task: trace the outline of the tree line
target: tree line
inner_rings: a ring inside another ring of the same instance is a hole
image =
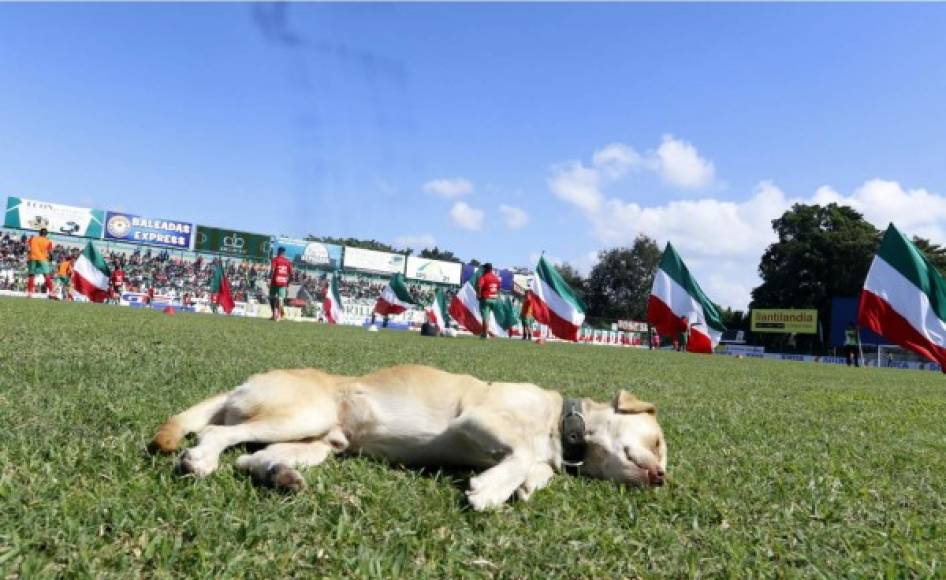
[[[817,309],[821,321],[830,321],[830,304],[833,297],[853,297],[859,295],[872,259],[878,249],[883,232],[864,219],[863,215],[851,207],[833,203],[828,205],[796,204],[771,223],[778,239],[763,252],[758,269],[762,283],[752,291],[750,308],[796,308]],[[662,250],[654,239],[641,234],[628,246],[599,251],[597,261],[587,276],[583,276],[570,264],[560,264],[558,270],[587,306],[587,322],[602,326],[617,320],[644,320],[648,298]],[[412,255],[414,250],[400,250],[377,240],[309,236],[307,239],[382,251]],[[946,274],[946,248],[923,238],[913,237],[914,243],[940,272]],[[749,330],[748,312],[721,308],[726,328]],[[435,247],[419,251],[419,257],[457,262],[462,261],[452,252]],[[757,339],[763,342],[787,341],[786,335],[768,335]],[[802,341],[815,341],[818,337],[801,337]],[[800,346],[814,347],[814,343]]]
[[[758,269],[762,283],[752,291],[750,308],[801,308],[818,310],[820,320],[829,322],[832,297],[855,297],[859,295],[872,260],[879,246],[883,232],[864,219],[863,215],[851,207],[832,203],[827,205],[796,204],[771,223],[778,239],[763,252]],[[560,270],[586,303],[589,322],[602,324],[618,319],[643,320],[653,279],[662,251],[653,238],[640,234],[630,246],[605,250],[599,253],[598,260],[586,278],[566,264]],[[913,241],[937,270],[946,275],[946,248],[923,238],[913,237]],[[749,313],[727,308],[721,310],[727,329],[749,330]],[[790,340],[787,335],[756,336],[759,343],[772,343]],[[797,344],[798,348],[816,349],[817,336],[795,338],[810,344]]]

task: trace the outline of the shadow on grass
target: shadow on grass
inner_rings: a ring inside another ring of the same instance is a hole
[[[342,453],[328,459],[342,462],[362,458],[390,469],[411,473],[421,477],[443,481],[463,492],[457,506],[466,512],[472,510],[465,493],[468,489],[470,480],[480,472],[468,467],[444,466],[437,467],[423,466],[413,466],[396,463],[391,463],[359,453]],[[144,461],[154,466],[155,457],[174,457],[173,474],[180,478],[191,478],[192,474],[185,470],[180,460],[183,453],[192,445],[196,443],[196,437],[190,434],[182,443],[175,453],[163,453],[150,443],[141,449],[139,457]],[[275,477],[262,478],[234,469],[239,476],[248,478],[261,488],[285,495],[290,495],[302,491],[305,487],[277,485]],[[230,455],[252,454],[265,448],[270,444],[253,442],[248,442],[228,448],[224,453]],[[304,474],[320,467],[300,468],[300,473]]]

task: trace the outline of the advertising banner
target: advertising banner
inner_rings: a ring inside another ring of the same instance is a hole
[[[501,290],[504,292],[513,292],[514,288],[514,272],[507,269],[503,269],[496,272],[500,279],[501,283]]]
[[[10,196],[7,200],[7,204],[4,219],[4,227],[35,230],[45,228],[51,233],[55,234],[98,238],[102,238],[105,212],[101,210],[70,206]]]
[[[295,264],[299,265],[316,267],[333,270],[341,268],[342,254],[342,247],[337,245],[314,241],[310,241],[278,237],[273,246],[286,248],[286,257]]]
[[[271,251],[271,236],[226,229],[222,229],[198,225],[196,229],[194,250],[198,251],[219,253],[227,256],[260,259],[269,259]]]
[[[432,282],[448,284],[459,285],[462,271],[462,264],[460,263],[443,261],[417,257],[409,256],[406,263],[406,277],[408,278]]]
[[[643,322],[627,320],[618,320],[617,324],[617,328],[621,330],[627,331],[640,332],[647,332],[648,328],[647,323]]]
[[[849,324],[857,320],[857,313],[859,309],[860,297],[833,297],[831,303],[831,314],[829,342],[831,347],[839,347],[845,344],[845,332]],[[864,328],[858,328],[859,338],[862,345],[888,345],[892,342]]]
[[[190,249],[193,227],[191,223],[161,219],[152,219],[126,213],[108,211],[106,216],[105,227],[105,239],[129,241],[129,242],[183,249]]]
[[[353,269],[364,270],[383,273],[404,273],[406,259],[404,255],[350,247],[346,246],[344,252],[344,267],[347,269]]]
[[[763,333],[784,333],[817,334],[817,310],[813,309],[752,309],[751,314],[751,331]]]

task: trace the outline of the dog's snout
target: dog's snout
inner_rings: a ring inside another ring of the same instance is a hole
[[[658,486],[662,486],[665,482],[665,470],[658,466],[653,469],[648,470],[649,481],[651,485]]]

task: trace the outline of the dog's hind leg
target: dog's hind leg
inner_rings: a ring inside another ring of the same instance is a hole
[[[245,454],[238,458],[236,464],[237,468],[250,473],[257,481],[279,488],[295,491],[305,488],[305,481],[296,469],[317,466],[324,462],[330,455],[344,451],[347,447],[347,441],[338,429],[333,429],[329,435],[317,440],[305,442],[276,443],[252,454]]]
[[[217,467],[220,453],[228,447],[242,443],[251,442],[272,443],[297,441],[312,438],[321,438],[332,428],[335,419],[334,412],[320,417],[316,414],[300,413],[290,417],[274,416],[267,416],[234,425],[211,425],[204,428],[199,434],[199,441],[197,445],[187,450],[181,457],[180,465],[183,471],[200,476],[210,475]]]

